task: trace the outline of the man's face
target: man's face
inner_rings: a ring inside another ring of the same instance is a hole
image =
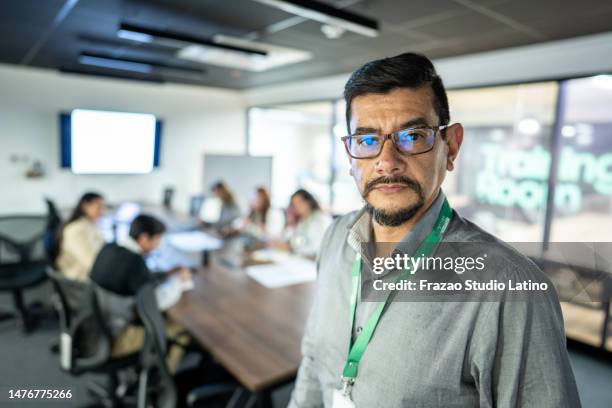
[[[159,246],[162,238],[162,234],[158,234],[151,236],[145,233],[139,236],[137,241],[143,252],[146,253],[152,252],[154,250]]]
[[[446,138],[442,138],[440,132],[436,133],[434,147],[430,152],[410,156],[399,153],[390,140],[386,141],[377,157],[369,159],[358,159],[350,158],[351,172],[363,197],[366,201],[368,209],[379,224],[394,226],[400,225],[409,220],[423,208],[427,208],[436,197],[438,190],[444,179],[446,170],[452,170],[454,160],[458,152],[463,134],[461,125],[456,124],[446,129]],[[439,119],[433,105],[434,97],[433,92],[428,85],[416,89],[406,88],[399,88],[384,94],[368,94],[359,96],[353,99],[351,107],[351,133],[375,132],[381,134],[388,134],[401,129],[422,125],[439,126]]]

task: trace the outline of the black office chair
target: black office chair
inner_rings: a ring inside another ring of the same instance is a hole
[[[58,234],[62,221],[60,214],[54,202],[48,198],[45,198],[45,202],[47,207],[47,222],[46,227],[43,238],[44,245],[47,256],[49,260],[53,259],[57,241]]]
[[[146,285],[138,292],[136,303],[138,314],[145,329],[145,339],[141,354],[141,371],[139,377],[138,400],[138,408],[174,408],[177,403],[177,391],[173,380],[166,363],[165,359],[167,352],[167,344],[164,321],[158,308],[154,292],[153,285]]]
[[[6,313],[0,319],[17,318],[24,332],[29,332],[34,326],[34,319],[33,308],[26,305],[24,299],[24,290],[38,285],[46,280],[45,269],[47,265],[47,258],[44,246],[43,239],[47,224],[47,218],[43,216],[17,215],[19,216],[10,216],[0,217],[0,291],[12,293],[15,307],[17,313]]]
[[[175,408],[178,403],[177,398],[178,392],[173,378],[166,363],[166,356],[168,348],[168,341],[166,337],[164,320],[156,302],[153,283],[142,287],[137,295],[136,305],[138,314],[145,329],[145,341],[141,353],[141,371],[139,377],[138,400],[138,408]],[[191,407],[206,403],[204,401],[225,396],[229,397],[240,391],[237,385],[232,383],[221,383],[204,385],[191,391],[187,397],[187,405]]]
[[[140,357],[138,352],[119,358],[112,358],[111,354],[113,342],[112,334],[105,320],[105,316],[99,305],[97,291],[101,290],[93,283],[84,283],[66,278],[58,272],[49,267],[47,272],[55,292],[55,307],[59,314],[60,330],[60,368],[76,377],[86,373],[97,373],[107,375],[108,382],[105,386],[94,382],[88,383],[88,390],[99,402],[108,407],[118,407],[125,403],[130,401],[129,391],[131,385],[120,375],[130,370],[138,370]],[[135,397],[131,400],[135,404]]]

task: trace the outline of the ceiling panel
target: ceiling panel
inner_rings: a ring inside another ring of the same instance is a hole
[[[30,65],[42,67],[87,70],[107,74],[118,74],[145,79],[144,75],[82,67],[78,62],[78,54],[85,51],[126,58],[143,59],[174,65],[205,69],[206,73],[199,78],[184,79],[172,74],[155,74],[152,79],[239,89],[348,72],[369,60],[408,51],[422,52],[434,59],[601,32],[612,30],[612,2],[608,0],[584,0],[579,3],[568,0],[427,0],[323,0],[328,4],[377,20],[380,27],[380,36],[371,39],[348,31],[338,39],[329,39],[324,35],[318,22],[296,18],[290,14],[252,0],[80,0],[63,22],[51,33],[49,27],[66,0],[0,0],[0,62],[18,64],[33,45],[42,40],[43,45]],[[261,72],[242,71],[178,59],[175,48],[161,45],[137,43],[117,38],[117,30],[121,22],[145,25],[161,30],[169,30],[204,38],[222,34],[243,38],[254,36],[267,43],[309,51],[314,57],[310,60]],[[279,31],[278,26],[289,21],[293,23]]]
[[[399,24],[413,21],[440,13],[459,12],[464,8],[451,0],[404,1],[386,0],[372,0],[370,1],[365,1],[349,8],[351,10],[369,16],[374,15],[378,18],[390,24]]]

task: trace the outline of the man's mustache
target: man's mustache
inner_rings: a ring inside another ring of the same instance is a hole
[[[397,184],[404,185],[409,188],[413,189],[417,194],[421,195],[422,189],[419,183],[412,179],[408,177],[404,176],[395,176],[389,177],[381,176],[381,177],[371,180],[365,184],[364,190],[362,194],[364,198],[374,189],[379,185],[386,184]]]

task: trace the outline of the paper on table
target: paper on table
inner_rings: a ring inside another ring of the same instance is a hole
[[[315,262],[301,258],[295,257],[291,257],[279,263],[250,266],[246,268],[246,274],[262,285],[269,288],[275,288],[313,281],[316,279],[316,266]]]
[[[284,251],[268,248],[260,249],[252,252],[250,256],[252,260],[259,262],[265,262],[280,263],[287,260],[291,257],[291,254],[286,251]]]
[[[181,289],[184,293],[184,291],[188,291],[193,289],[195,285],[194,284],[193,279],[189,279],[189,280],[181,282]]]
[[[191,232],[186,232],[172,233],[168,235],[168,240],[171,245],[180,251],[189,252],[209,250],[216,250],[221,248],[223,244],[223,241],[207,233],[199,231],[193,231]]]

